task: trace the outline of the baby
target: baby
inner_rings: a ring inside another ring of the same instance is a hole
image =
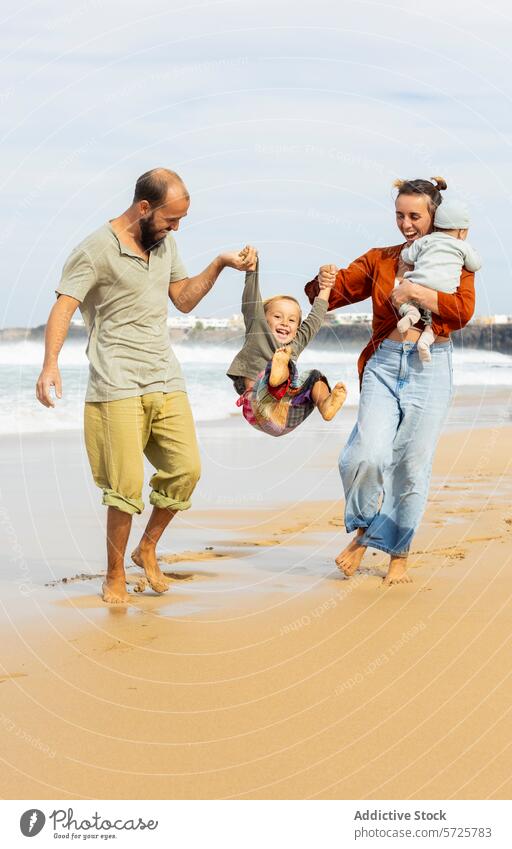
[[[401,258],[408,265],[414,265],[414,269],[404,273],[404,278],[425,287],[452,295],[459,287],[461,270],[464,265],[469,271],[476,272],[481,268],[481,262],[477,253],[466,240],[469,224],[468,210],[462,202],[455,200],[444,202],[437,208],[434,219],[434,232],[418,239],[401,251]],[[430,348],[434,340],[431,313],[424,310],[422,315],[413,302],[400,306],[399,312],[403,316],[397,324],[398,331],[404,333],[422,318],[425,326],[417,344],[419,357],[424,362],[431,362]]]
[[[344,383],[337,383],[331,391],[326,377],[318,370],[314,370],[299,378],[295,362],[302,351],[314,338],[322,325],[328,305],[330,287],[322,287],[307,318],[303,322],[300,305],[294,297],[287,295],[277,295],[262,302],[259,286],[258,260],[254,268],[246,273],[242,304],[245,327],[244,345],[232,362],[227,373],[240,397],[236,405],[242,406],[244,418],[255,428],[272,436],[280,436],[293,430],[306,419],[316,406],[325,420],[332,420],[346,399],[346,389]]]

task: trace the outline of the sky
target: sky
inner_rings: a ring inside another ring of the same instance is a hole
[[[106,0],[26,3],[22,6],[2,17],[1,35],[2,195],[0,240],[3,250],[0,326],[34,326],[45,323],[65,259],[82,238],[130,206],[136,177],[154,166],[170,167],[183,177],[191,194],[190,211],[175,237],[190,276],[200,271],[218,254],[251,243],[259,249],[262,288],[265,295],[286,291],[303,299],[303,286],[324,262],[344,266],[373,246],[402,242],[395,225],[393,179],[443,176],[449,184],[445,197],[464,198],[471,210],[470,241],[484,259],[477,281],[477,314],[512,313],[512,155],[511,62],[512,12],[505,2],[427,2],[245,0],[205,2]],[[227,269],[195,311],[198,316],[226,316],[239,312],[243,275]],[[370,311],[369,301],[352,310]]]

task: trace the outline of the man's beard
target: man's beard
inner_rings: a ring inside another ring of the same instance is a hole
[[[139,219],[140,237],[140,241],[142,246],[145,251],[150,251],[158,247],[163,242],[166,237],[166,234],[158,239],[156,236],[156,232],[154,226],[154,213],[152,213],[147,217]]]

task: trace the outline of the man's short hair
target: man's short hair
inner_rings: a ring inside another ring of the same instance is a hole
[[[160,206],[166,202],[168,190],[170,185],[177,184],[182,190],[182,196],[188,200],[189,194],[182,179],[176,172],[163,168],[155,168],[146,172],[139,177],[136,182],[133,203],[135,203],[145,200],[149,202],[151,206]]]

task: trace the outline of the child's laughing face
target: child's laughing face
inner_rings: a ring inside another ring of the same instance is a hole
[[[267,308],[265,313],[267,322],[275,338],[280,346],[285,346],[291,342],[295,337],[299,326],[301,317],[299,307],[291,300],[284,298],[277,298],[270,303]]]

